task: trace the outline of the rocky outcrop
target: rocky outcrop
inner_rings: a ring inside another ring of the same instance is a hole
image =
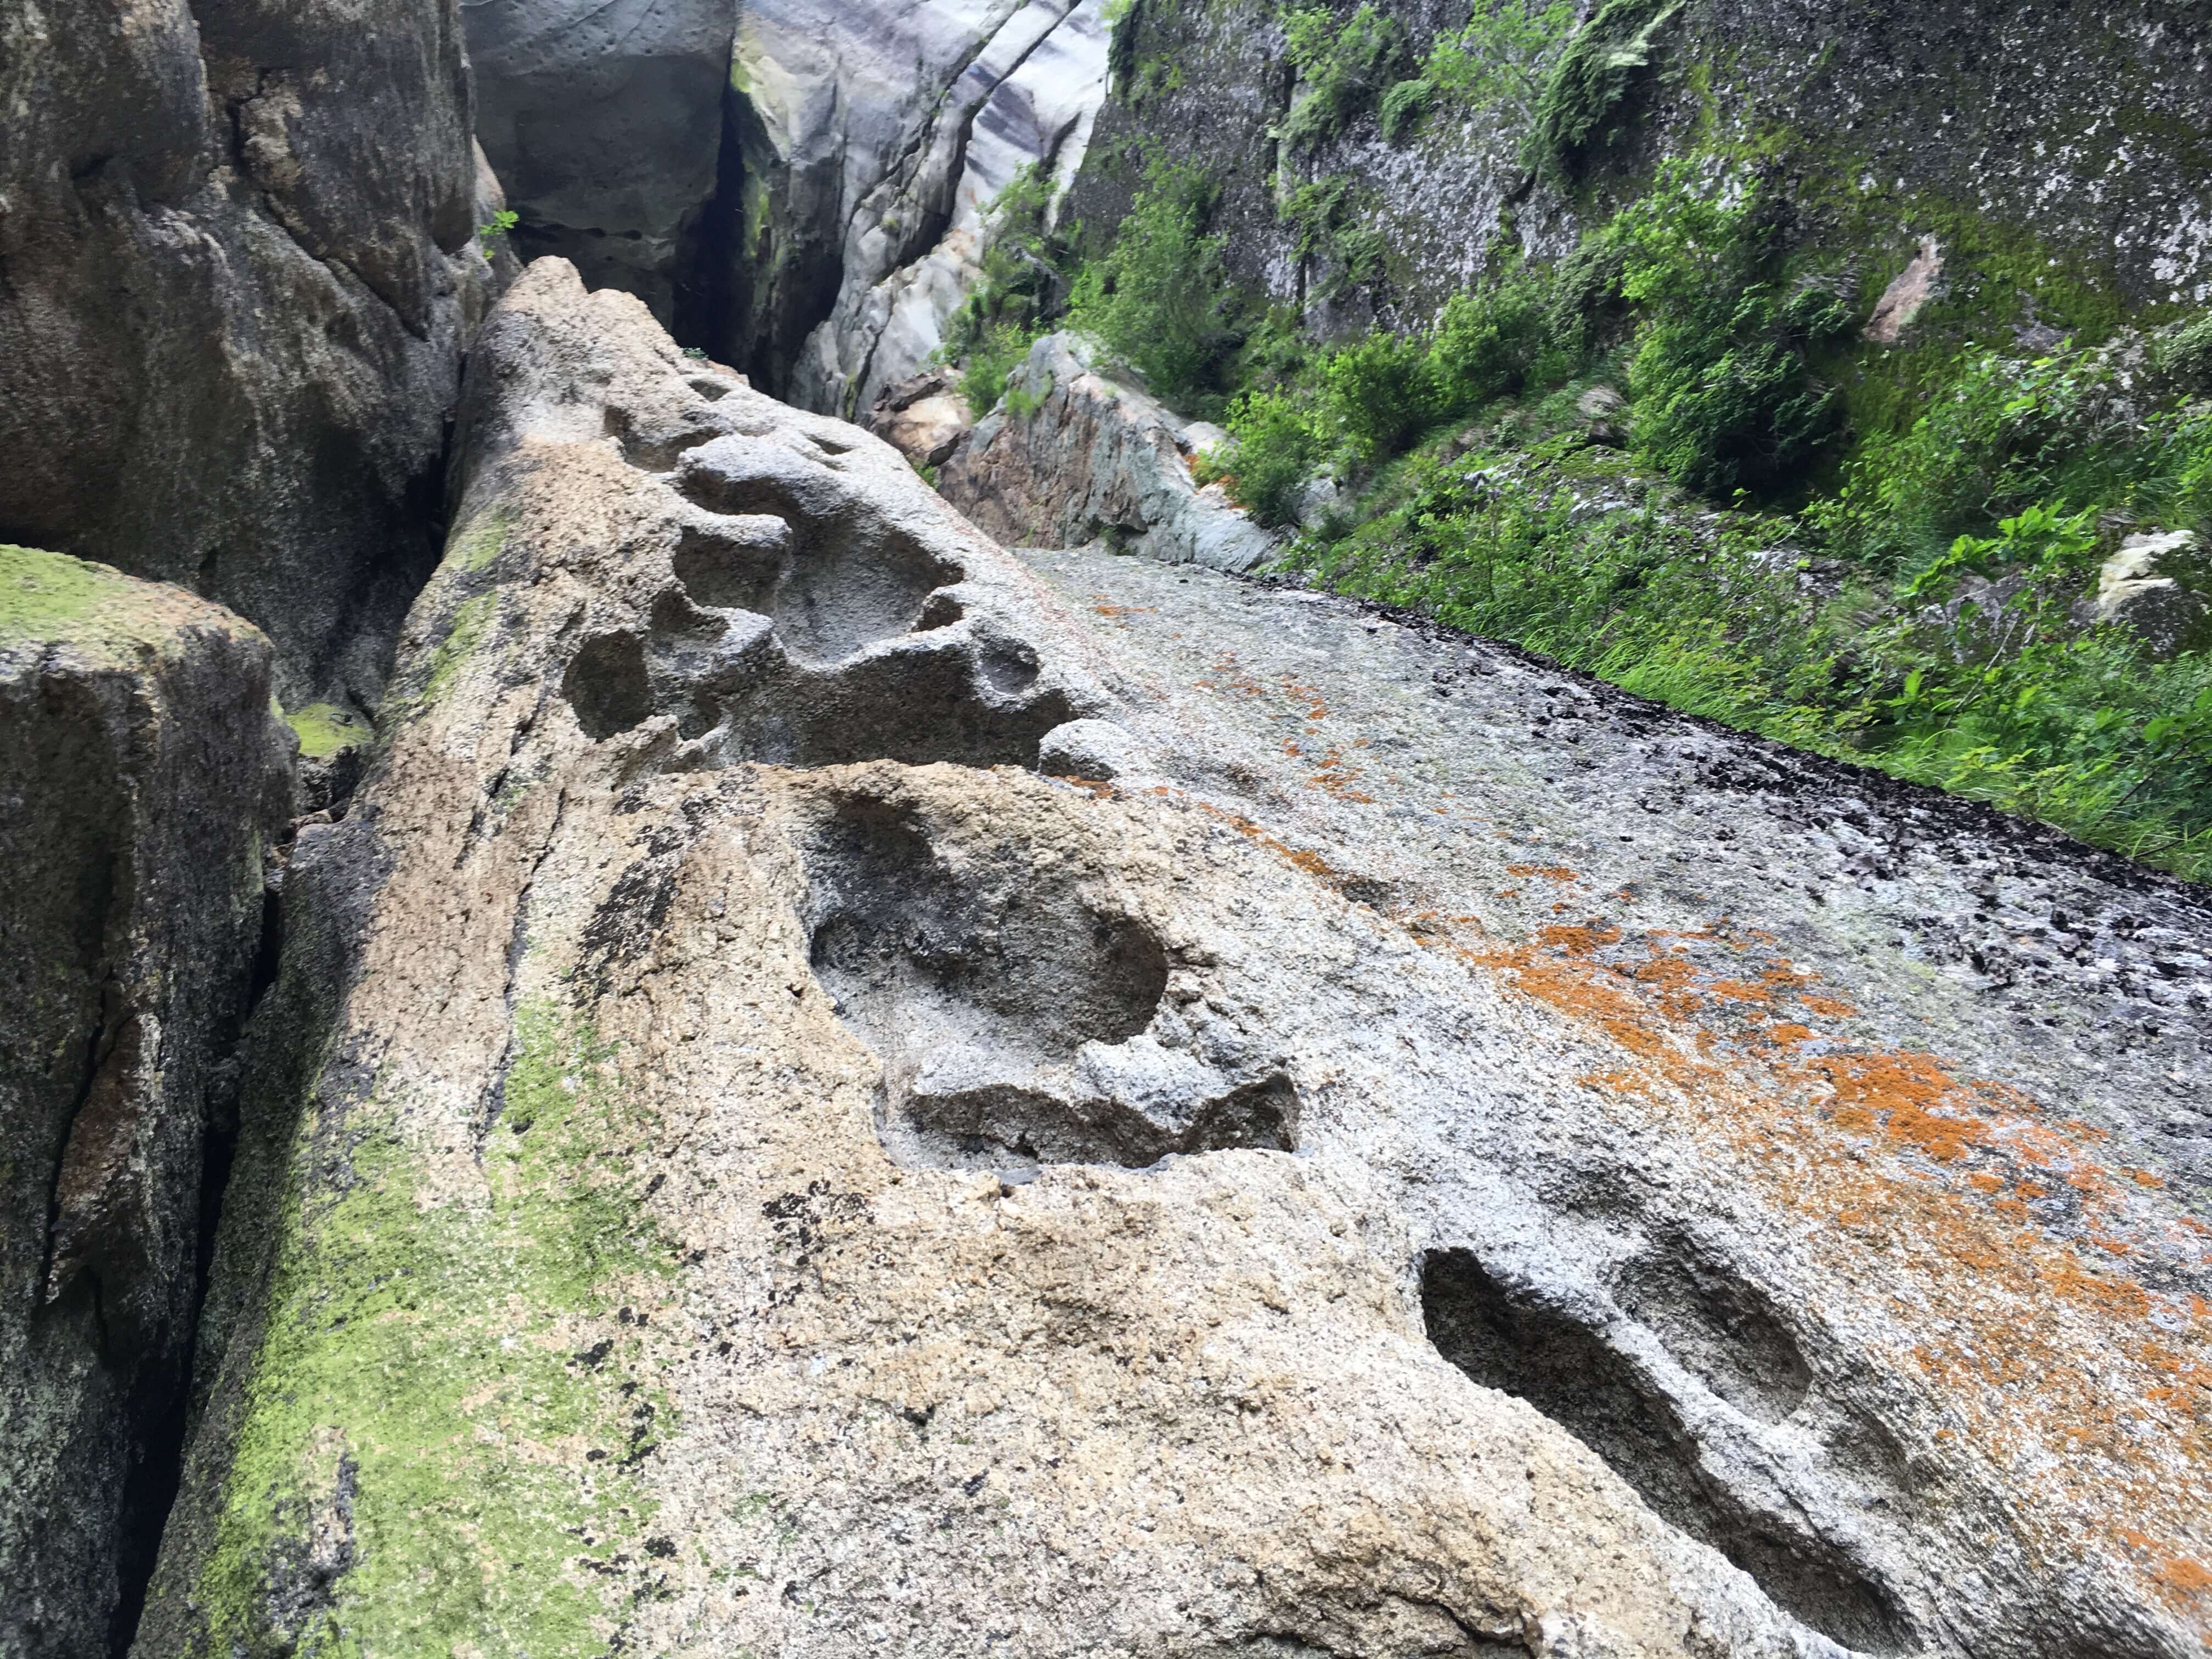
[[[270,714],[272,650],[267,639],[232,615],[185,593],[66,556],[0,546],[0,1650],[16,1659],[70,1659],[106,1651],[131,1630],[175,1476],[210,1205],[221,1194],[235,1105],[233,1053],[255,991],[270,864],[290,812],[289,738]]]
[[[958,389],[959,375],[951,368],[939,366],[886,389],[869,410],[868,429],[898,449],[916,468],[935,468],[948,460],[975,422],[964,398]]]
[[[2153,1120],[2202,1081],[2203,900],[1978,821],[1940,837],[1922,798],[1869,805],[1841,769],[1794,795],[1761,750],[1640,706],[1613,731],[1585,690],[1474,646],[1399,648],[1330,605],[1104,553],[1035,556],[1071,610],[859,429],[787,408],[682,356],[637,303],[540,261],[479,343],[464,417],[462,528],[409,623],[383,750],[342,823],[301,838],[276,1010],[289,1046],[249,1081],[248,1142],[218,1257],[208,1401],[137,1650],[147,1658],[350,1644],[364,1654],[596,1648],[699,1654],[1692,1654],[2186,1655],[2207,1620],[2199,1166]],[[2002,956],[2027,904],[2088,929],[2096,951]],[[1933,965],[1932,940],[2021,985],[2022,1017]],[[1657,845],[1638,787],[1700,823],[1696,838]],[[1910,821],[1942,854],[1911,869],[1890,831]],[[2073,1041],[2127,1018],[2100,1062]]]
[[[1942,11],[1785,0],[1727,0],[1575,9],[1578,18],[1624,48],[1638,36],[1588,143],[1563,165],[1528,148],[1548,58],[1523,32],[1474,48],[1476,96],[1460,104],[1443,85],[1413,86],[1431,43],[1467,22],[1468,9],[1405,0],[1376,5],[1401,43],[1380,74],[1416,93],[1408,118],[1385,137],[1376,99],[1303,145],[1279,138],[1291,104],[1308,91],[1286,60],[1280,9],[1260,0],[1199,8],[1135,0],[1115,33],[1116,77],[1068,213],[1103,238],[1121,222],[1140,179],[1146,143],[1200,165],[1220,190],[1212,222],[1234,279],[1272,300],[1298,305],[1320,331],[1427,324],[1449,296],[1516,252],[1553,259],[1649,184],[1656,161],[1690,151],[1759,167],[1791,204],[1788,231],[1860,273],[1901,280],[1882,331],[1905,326],[1897,304],[1933,271],[1940,240],[1942,284],[1989,325],[2033,324],[2039,309],[2063,312],[2087,289],[2101,297],[2057,326],[2106,328],[2113,309],[2212,300],[2212,70],[2187,0],[2126,0],[2085,27],[2073,14],[2027,0],[1985,0]],[[1335,179],[1347,192],[1327,224],[1294,224],[1284,210],[1295,188]],[[2039,92],[2023,100],[2016,72],[2033,64]]]
[[[478,97],[477,133],[520,219],[515,239],[528,254],[556,253],[574,263],[590,283],[639,294],[665,325],[681,309],[694,321],[708,303],[702,222],[715,194],[736,7],[727,0],[462,0]]]
[[[1120,707],[1113,670],[1071,617],[867,435],[691,370],[631,297],[584,294],[567,267],[539,261],[487,331],[471,376],[467,518],[495,535],[459,543],[410,621],[386,756],[314,860],[316,889],[357,907],[336,1005],[258,1189],[259,1230],[226,1217],[223,1358],[137,1650],[146,1656],[314,1646],[338,1630],[363,1653],[565,1650],[579,1643],[708,1654],[1366,1651],[1820,1652],[1720,1556],[1655,1517],[1599,1459],[1524,1405],[1474,1385],[1425,1341],[1401,1212],[1341,1139],[1340,1113],[1393,1110],[1328,1014],[1309,1043],[1258,1011],[1253,903],[1306,943],[1269,969],[1318,987],[1368,928],[1251,841],[1199,830],[1174,804],[1060,784],[1026,771],[1053,730]]]
[[[1059,333],[1041,338],[1007,380],[1008,396],[952,450],[938,481],[943,494],[986,530],[1008,544],[1067,547],[1103,538],[1117,547],[1173,563],[1194,562],[1224,571],[1248,572],[1277,554],[1276,541],[1230,501],[1218,483],[1200,488],[1192,477],[1189,459],[1224,441],[1219,428],[1184,420],[1140,391],[1108,379],[1093,369],[1091,348],[1078,336]]]
[[[1074,175],[1104,86],[1105,38],[1096,1],[933,0],[892,16],[854,13],[835,0],[774,0],[741,11],[732,75],[744,185],[729,315],[711,343],[761,383],[811,407],[847,414],[867,409],[881,388],[915,373],[971,282],[979,216],[1019,166],[1036,164],[1063,182]]]
[[[0,533],[188,585],[264,628],[277,647],[279,684],[289,702],[325,693],[368,704],[380,690],[393,631],[435,556],[438,478],[465,331],[487,302],[466,66],[453,0],[272,5],[249,0],[151,0],[125,13],[77,3],[11,5],[0,19],[0,98],[9,111],[9,143],[0,158]]]

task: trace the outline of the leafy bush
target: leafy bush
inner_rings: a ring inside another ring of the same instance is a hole
[[[1323,443],[1303,398],[1279,391],[1256,391],[1242,395],[1231,407],[1227,425],[1232,441],[1225,452],[1211,459],[1227,481],[1232,498],[1249,511],[1256,522],[1271,528],[1284,527],[1295,520],[1300,491],[1323,454]]]
[[[1012,324],[992,325],[969,345],[959,389],[969,409],[978,417],[996,405],[1004,393],[1006,378],[1024,358],[1030,342],[1024,329]]]
[[[1347,440],[1358,458],[1370,465],[1401,452],[1440,416],[1439,402],[1424,341],[1377,331],[1332,354],[1322,371],[1321,409],[1326,422]]]
[[[1526,132],[1533,126],[1547,76],[1574,31],[1576,12],[1572,0],[1552,0],[1539,9],[1522,0],[1480,0],[1466,26],[1437,38],[1420,67],[1419,83],[1429,88],[1434,100],[1492,113],[1507,131]],[[1388,100],[1384,121],[1388,137]]]
[[[1295,229],[1294,246],[1300,258],[1325,260],[1328,272],[1316,291],[1324,298],[1338,297],[1352,288],[1377,279],[1382,274],[1383,248],[1380,234],[1366,222],[1362,203],[1349,175],[1329,175],[1295,188],[1288,194],[1280,210],[1281,219]]]
[[[1910,572],[1956,539],[2040,501],[2064,497],[2179,527],[2212,526],[2212,406],[2195,404],[2148,414],[2139,371],[2118,349],[2068,349],[2030,360],[1970,349],[1954,362],[1948,379],[1909,428],[1865,436],[1838,497],[1814,511],[1821,528],[1849,554],[1878,568]],[[2155,367],[2163,355],[2158,347],[2204,322],[2168,331],[2147,354]]]
[[[1291,152],[1310,148],[1339,132],[1355,118],[1374,109],[1406,65],[1408,58],[1404,36],[1395,20],[1364,2],[1349,19],[1340,21],[1325,6],[1291,10],[1282,15],[1287,55],[1297,73],[1301,90],[1277,135]]]
[[[1626,92],[1637,72],[1648,66],[1656,32],[1680,9],[1681,0],[1607,0],[1557,58],[1544,87],[1536,110],[1535,145],[1540,155],[1570,173],[1577,169],[1588,149],[1612,136],[1601,128]]]
[[[1654,191],[1624,212],[1613,227],[1624,256],[1620,292],[1641,315],[1629,386],[1638,450],[1655,470],[1700,493],[1725,497],[1737,489],[1769,494],[1796,483],[1839,430],[1841,407],[1835,389],[1813,376],[1806,353],[1848,334],[1856,321],[1836,288],[1813,282],[1785,287],[1774,273],[1779,251],[1755,191],[1733,204],[1698,195],[1671,168]]]
[[[1217,191],[1201,168],[1194,162],[1173,162],[1156,152],[1148,161],[1143,182],[1107,256],[1085,266],[1074,283],[1069,318],[1074,326],[1093,336],[1164,398],[1173,402],[1212,385],[1235,340],[1228,313],[1235,300],[1224,268],[1219,240],[1204,233]]]
[[[964,365],[960,391],[977,416],[997,404],[1009,374],[1062,305],[1075,258],[1072,250],[1050,228],[1053,180],[1033,164],[1018,170],[996,198],[988,216],[978,261],[983,275],[966,301],[950,319],[935,360]]]
[[[1380,128],[1386,143],[1395,143],[1415,131],[1434,101],[1435,89],[1433,83],[1424,78],[1410,78],[1395,82],[1383,95],[1380,107]]]
[[[1429,349],[1429,367],[1437,414],[1447,417],[1467,416],[1498,397],[1518,393],[1529,384],[1549,343],[1540,283],[1522,274],[1481,294],[1463,293],[1452,296],[1441,316]]]

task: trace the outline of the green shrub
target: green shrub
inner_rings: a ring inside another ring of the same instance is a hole
[[[1437,414],[1444,417],[1465,417],[1499,397],[1518,393],[1531,382],[1548,341],[1540,282],[1518,275],[1491,290],[1453,295],[1441,316],[1429,347],[1429,370]]]
[[[1231,408],[1227,425],[1231,441],[1225,452],[1211,458],[1235,499],[1262,526],[1277,529],[1294,521],[1299,492],[1322,455],[1324,443],[1311,418],[1310,404],[1302,398],[1274,390],[1243,393]]]
[[[2052,502],[2016,517],[1893,607],[1863,588],[1829,602],[1800,591],[1794,566],[1770,551],[1793,534],[1790,520],[1739,514],[1709,529],[1699,517],[1627,506],[1590,517],[1573,482],[1571,440],[1558,439],[1518,453],[1407,461],[1407,488],[1395,503],[1335,543],[1304,542],[1295,559],[1340,589],[1428,611],[1449,625],[1516,642],[1680,708],[2053,822],[2087,838],[2201,877],[2212,876],[2212,656],[2202,651],[2154,663],[2124,629],[2072,628],[2066,601],[2086,588],[2095,560],[2090,517]],[[1962,634],[1933,603],[1969,569],[2029,577],[1996,617],[1968,620]]]
[[[2167,325],[2152,337],[2148,353],[2149,363],[2158,374],[2177,384],[2185,392],[2212,396],[2212,312]]]
[[[1340,20],[1327,8],[1319,6],[1288,11],[1281,19],[1286,39],[1286,54],[1297,72],[1300,90],[1277,135],[1294,153],[1334,137],[1354,118],[1374,109],[1408,62],[1405,38],[1395,20],[1364,2],[1349,19]]]
[[[1025,357],[1030,342],[1025,331],[1012,323],[990,325],[969,348],[964,371],[960,380],[960,392],[977,419],[997,404],[1004,393],[1006,379]]]
[[[1526,133],[1534,125],[1546,77],[1574,32],[1576,11],[1572,0],[1554,0],[1539,8],[1524,0],[1479,0],[1468,23],[1460,30],[1437,37],[1421,65],[1419,82],[1430,89],[1429,100],[1490,113],[1508,132]],[[1389,113],[1386,99],[1385,127],[1388,137]]]
[[[1291,190],[1280,209],[1280,218],[1294,228],[1294,246],[1300,258],[1325,261],[1328,271],[1316,290],[1323,298],[1337,298],[1358,285],[1376,280],[1382,273],[1383,246],[1380,234],[1369,221],[1368,206],[1347,174],[1328,175]]]
[[[1161,397],[1172,402],[1212,386],[1236,342],[1229,315],[1235,299],[1225,273],[1218,240],[1204,233],[1216,190],[1197,163],[1170,161],[1157,153],[1148,159],[1143,183],[1106,257],[1085,265],[1074,284],[1070,306],[1072,325],[1093,336]]]
[[[1724,498],[1738,489],[1766,495],[1790,488],[1816,463],[1841,428],[1838,392],[1813,375],[1806,354],[1849,333],[1855,320],[1836,287],[1812,282],[1787,286],[1774,274],[1780,252],[1756,191],[1733,204],[1698,195],[1670,167],[1656,189],[1614,222],[1623,256],[1621,293],[1640,314],[1629,386],[1638,449],[1649,465],[1692,489]]]
[[[996,404],[1003,392],[1005,379],[1061,307],[1076,258],[1070,246],[1049,226],[1054,183],[1040,167],[1031,165],[1018,170],[993,204],[986,220],[978,259],[982,277],[948,323],[935,361],[963,364],[961,392],[978,417]]]
[[[1413,133],[1430,108],[1436,94],[1433,84],[1426,79],[1411,78],[1395,82],[1383,95],[1380,108],[1380,127],[1384,141],[1394,144]]]
[[[1322,373],[1322,411],[1329,427],[1344,436],[1359,459],[1371,465],[1401,452],[1443,413],[1424,342],[1378,331],[1332,354]]]
[[[1638,72],[1648,66],[1656,32],[1680,9],[1680,0],[1607,0],[1558,56],[1537,103],[1534,141],[1540,156],[1571,174],[1587,151],[1613,136],[1603,125],[1624,96]]]
[[[1817,523],[1844,551],[1878,569],[1911,571],[1962,535],[1979,534],[1993,521],[2040,501],[2063,497],[2174,527],[2212,527],[2212,406],[2194,404],[2146,414],[2138,378],[2119,349],[2068,348],[2031,361],[1972,349],[1960,355],[1920,415],[1904,430],[1865,434],[1837,498],[1814,510]],[[2175,335],[2186,339],[2186,326],[2154,340],[2148,356],[2155,364]]]

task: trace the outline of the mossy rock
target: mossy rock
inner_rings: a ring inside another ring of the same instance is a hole
[[[222,608],[170,585],[143,581],[106,566],[64,555],[14,544],[0,544],[0,649],[32,642],[67,643],[98,658],[125,659],[144,649],[172,653],[187,630],[214,626],[251,632],[251,625]]]
[[[301,758],[307,761],[328,761],[345,750],[363,745],[374,733],[368,723],[349,710],[333,703],[318,702],[285,714],[283,718],[299,739]]]

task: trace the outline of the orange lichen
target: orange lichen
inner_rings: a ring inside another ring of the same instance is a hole
[[[1832,1253],[1838,1283],[1860,1281],[1875,1249],[1893,1299],[1922,1340],[1899,1352],[1958,1416],[1979,1454],[2021,1471],[2025,1498],[2016,1521],[2051,1555],[2117,1549],[2120,1527],[2142,1528],[2143,1547],[2128,1553],[2152,1594],[2202,1628],[2209,1623],[2204,1524],[2212,1505],[2212,1310],[2199,1297],[2153,1291],[2130,1276],[2130,1264],[2153,1255],[2202,1258],[2205,1229],[2163,1200],[2158,1178],[2116,1180],[2086,1152],[2108,1132],[2053,1115],[2021,1090],[1964,1077],[1932,1054],[1858,1051],[1826,1024],[1856,1012],[1804,971],[1776,961],[1751,972],[1711,973],[1692,951],[1743,952],[1761,935],[1720,921],[1701,936],[1646,934],[1634,939],[1596,917],[1515,945],[1450,945],[1462,959],[1611,1041],[1636,1063],[1588,1069],[1577,1079],[1665,1135],[1686,1134],[1775,1205],[1814,1220],[1813,1248]],[[2073,1195],[2042,1220],[2029,1202],[2061,1188]],[[2154,1351],[2144,1328],[2154,1315],[2164,1336]]]

